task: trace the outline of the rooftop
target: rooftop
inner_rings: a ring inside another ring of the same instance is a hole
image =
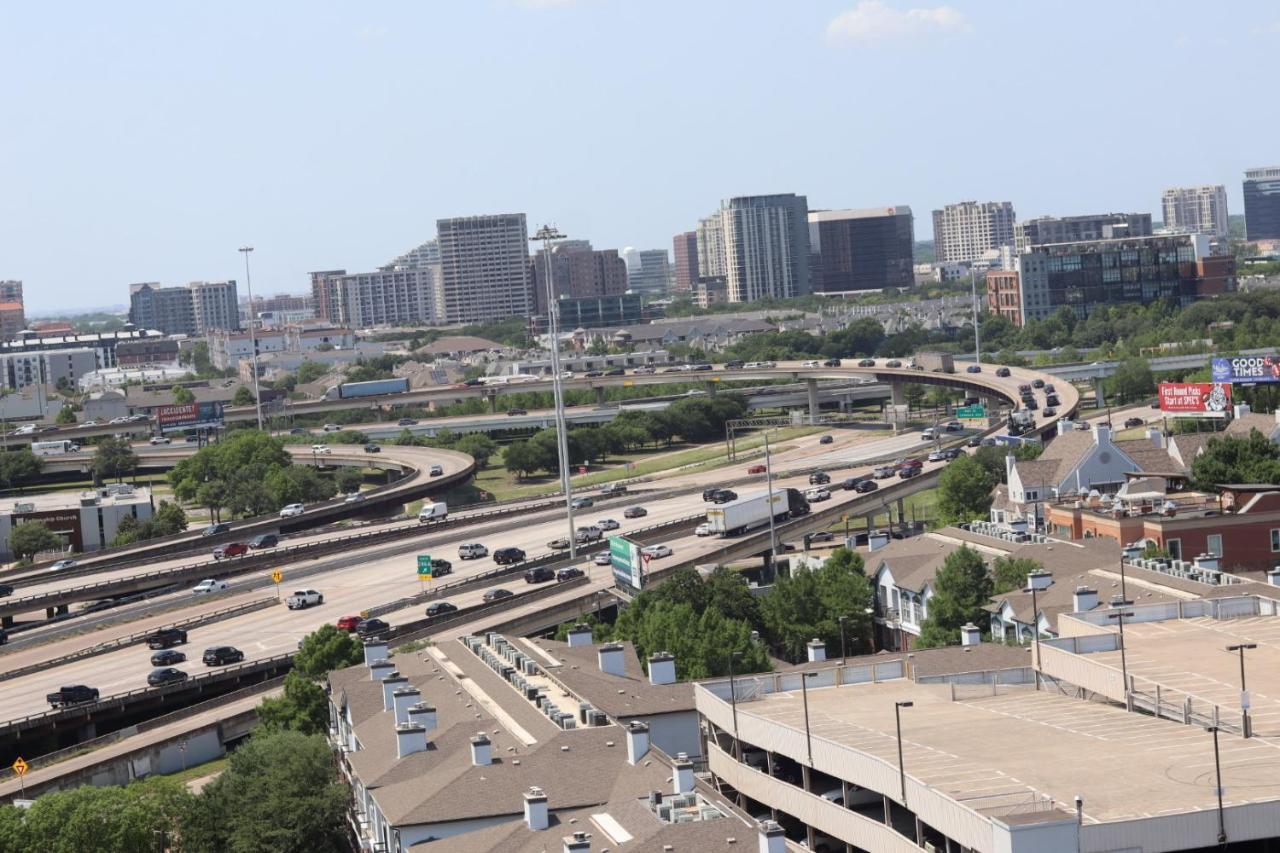
[[[97,490],[90,490],[78,492],[56,492],[19,496],[7,498],[0,504],[0,514],[41,512],[63,510],[78,510],[87,501],[94,505],[104,506],[117,505],[130,505],[151,502],[151,493],[149,489],[123,484],[113,484]]]
[[[687,682],[664,685],[651,684],[631,642],[622,642],[625,676],[615,676],[600,670],[598,658],[599,644],[569,647],[567,643],[536,638],[518,640],[516,644],[542,650],[547,654],[530,653],[548,675],[580,700],[588,702],[615,720],[624,721],[632,717],[694,710],[693,685]],[[553,665],[546,654],[560,663]]]

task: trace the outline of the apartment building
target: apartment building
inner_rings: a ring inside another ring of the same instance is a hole
[[[649,298],[666,298],[672,286],[672,270],[668,253],[666,249],[636,250],[629,249],[624,251],[627,267],[627,286],[629,290]]]
[[[351,329],[327,327],[288,326],[277,328],[259,330],[252,336],[247,332],[215,332],[207,337],[211,363],[219,370],[236,369],[242,361],[252,358],[255,339],[259,356],[284,353],[303,355],[319,351],[348,350],[355,346],[355,334]]]
[[[1034,245],[1148,236],[1153,233],[1152,218],[1150,214],[1140,213],[1109,213],[1064,217],[1041,217],[1015,223],[1015,251],[1019,254],[1026,252]]]
[[[531,316],[535,307],[529,275],[527,223],[523,212],[439,219],[437,225],[442,275],[438,308],[439,322],[449,324],[491,321],[514,316]]]
[[[697,231],[689,231],[676,235],[673,239],[674,278],[673,291],[677,293],[686,294],[692,293],[700,275],[699,269],[697,235]]]
[[[20,280],[0,280],[0,302],[12,302],[23,303],[23,282]]]
[[[431,325],[438,322],[437,307],[439,284],[439,270],[431,265],[416,268],[404,267],[388,268],[366,273],[347,273],[345,269],[311,272],[312,297],[318,317],[336,325],[358,329],[392,325]]]
[[[1016,270],[991,270],[985,276],[989,313],[1003,317],[1018,327],[1024,324],[1022,312],[1022,300],[1020,284],[1020,273]]]
[[[1208,234],[1221,240],[1226,239],[1229,231],[1226,191],[1224,185],[1205,185],[1165,189],[1162,194],[1162,211],[1164,228],[1175,231]]]
[[[96,352],[90,347],[73,348],[35,352],[0,354],[0,382],[5,388],[18,389],[37,384],[57,385],[61,382],[74,387],[80,378],[97,368]]]
[[[157,282],[130,284],[130,299],[129,322],[140,328],[155,329],[167,335],[204,335],[214,330],[236,330],[240,328],[240,318],[236,281],[229,280],[220,282],[193,282],[181,287],[161,287]]]
[[[25,310],[22,301],[0,301],[0,340],[6,341],[15,339],[26,327]]]
[[[398,268],[415,269],[432,266],[439,264],[441,259],[438,239],[430,239],[392,260],[381,269],[393,269]]]
[[[721,278],[727,275],[727,260],[724,241],[723,221],[719,210],[700,220],[695,232],[696,238],[699,278]]]
[[[615,249],[595,250],[587,240],[565,240],[552,245],[550,255],[550,271],[555,294],[558,299],[589,299],[620,296],[627,292],[628,282],[626,264]],[[548,256],[545,249],[539,249],[530,262],[530,275],[536,314],[545,315],[547,310],[546,289]]]
[[[723,200],[720,212],[724,244],[726,284],[729,302],[748,302],[766,298],[790,298],[811,292],[807,199],[804,195],[788,194],[735,197]]]
[[[1269,241],[1280,240],[1280,166],[1246,170],[1243,186],[1247,240],[1252,241],[1264,240]]]
[[[0,354],[43,352],[53,350],[88,348],[95,352],[98,368],[109,368],[117,366],[117,345],[124,343],[150,342],[163,339],[163,333],[153,329],[126,329],[118,332],[56,335],[40,336],[33,332],[22,333],[15,341],[0,342]]]
[[[909,287],[913,284],[914,246],[913,218],[909,206],[901,205],[881,208],[811,211],[808,215],[809,241],[811,256],[811,274],[814,292],[835,293],[878,290],[889,287]]]
[[[1015,213],[1011,202],[987,202],[966,201],[947,205],[943,209],[933,211],[935,258],[937,263],[944,264],[956,262],[969,263],[981,260],[989,253],[1014,244]]]

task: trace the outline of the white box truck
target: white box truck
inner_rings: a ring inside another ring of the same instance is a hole
[[[731,536],[767,525],[770,517],[770,495],[767,490],[738,498],[733,501],[709,508],[706,517],[712,534]],[[776,488],[772,494],[773,517],[778,520],[805,515],[811,510],[801,491],[793,488]]]

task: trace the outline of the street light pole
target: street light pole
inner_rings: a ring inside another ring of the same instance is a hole
[[[1251,722],[1248,708],[1245,663],[1244,651],[1257,648],[1257,643],[1243,643],[1225,646],[1228,652],[1239,652],[1240,666],[1240,674],[1243,736],[1247,738],[1251,737]]]
[[[777,543],[774,504],[774,496],[771,466],[771,457],[767,427],[764,433],[764,442],[769,514],[770,546],[770,568],[776,571],[776,565]]]
[[[246,287],[249,303],[249,324],[252,352],[252,366],[257,427],[260,432],[263,428],[263,422],[259,384],[258,351],[254,318],[250,272],[250,253],[254,251],[253,247],[245,245],[238,248],[244,257],[246,273]]]
[[[577,550],[569,460],[559,348],[558,306],[553,283],[553,268],[551,256],[552,242],[565,239],[566,235],[552,225],[544,225],[529,239],[543,242],[546,277],[545,287],[548,319],[548,332],[551,348],[552,382],[559,463],[562,489],[564,493],[567,513],[569,554],[571,559],[576,559]]]
[[[978,304],[976,292],[976,278],[972,264],[970,264],[971,293],[972,295],[973,319],[975,336],[975,363],[981,363],[980,338],[978,312]]]
[[[1218,732],[1218,726],[1211,726],[1206,729],[1213,735],[1216,789],[1218,811],[1219,829],[1217,842],[1221,845],[1227,844],[1227,835],[1225,829],[1225,823],[1223,801],[1223,793]]]
[[[913,707],[913,701],[895,701],[895,720],[897,740],[897,746],[900,776],[901,795],[902,803],[905,807],[907,803],[905,781],[905,774],[900,712],[902,708],[909,708]]]
[[[847,654],[846,641],[846,621],[847,617],[842,615],[837,618],[840,628],[841,650],[841,660],[842,666],[846,665]]]
[[[1038,589],[1034,582],[1028,583],[1028,590],[1031,594],[1033,603],[1033,611],[1031,617],[1032,624],[1035,665],[1033,668],[1035,675],[1035,689],[1040,690],[1040,651],[1038,621],[1038,602],[1037,597]]]
[[[807,682],[811,677],[816,677],[818,673],[814,672],[802,672],[801,676],[802,698],[803,704],[806,742],[809,766],[814,767],[812,752],[811,734],[807,696]]]
[[[1117,598],[1112,600],[1111,607],[1117,611],[1108,614],[1108,618],[1118,620],[1122,669],[1123,689],[1127,700],[1129,689],[1129,683],[1127,673],[1126,643],[1124,637],[1124,619],[1134,617],[1133,611],[1125,612],[1124,608],[1132,606],[1133,602],[1125,599]]]
[[[734,660],[742,656],[742,652],[731,652],[728,663],[729,665],[729,676],[730,680],[732,716],[734,733],[734,751],[736,760],[741,761],[741,752],[740,741],[738,731],[738,723],[736,701],[736,687],[734,665]]]

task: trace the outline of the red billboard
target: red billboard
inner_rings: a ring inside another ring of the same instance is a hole
[[[157,422],[161,432],[166,432],[191,429],[221,428],[223,424],[223,404],[219,402],[202,402],[159,407],[155,411]]]
[[[1162,412],[1180,414],[1222,414],[1231,408],[1231,385],[1223,383],[1160,383],[1159,388],[1159,402]]]

